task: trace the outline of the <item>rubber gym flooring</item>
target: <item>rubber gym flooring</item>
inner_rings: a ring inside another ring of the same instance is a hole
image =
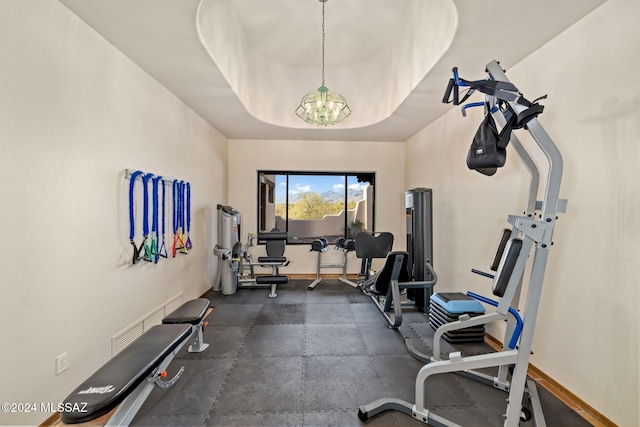
[[[430,354],[433,332],[425,315],[409,311],[405,312],[399,332],[387,328],[385,321],[369,298],[360,291],[334,280],[324,280],[312,292],[306,289],[311,280],[291,280],[288,284],[279,286],[277,299],[268,299],[268,289],[241,289],[235,295],[223,296],[219,291],[206,294],[215,308],[207,318],[209,324],[204,330],[204,341],[211,345],[202,353],[187,353],[186,344],[168,368],[169,379],[183,366],[186,370],[176,385],[168,389],[155,388],[134,419],[132,425],[151,426],[425,426],[403,413],[388,411],[364,423],[357,418],[358,407],[383,397],[394,397],[413,402],[415,376],[423,365],[408,354],[403,343],[403,336],[408,336],[420,351]],[[426,384],[426,408],[463,426],[502,426],[507,394],[456,374],[444,374],[431,377]],[[551,427],[578,427],[591,425],[543,388],[538,387],[547,425]],[[455,347],[465,355],[492,352],[488,344],[463,344]],[[452,346],[443,342],[442,352],[455,351]],[[520,425],[532,426],[532,421]]]

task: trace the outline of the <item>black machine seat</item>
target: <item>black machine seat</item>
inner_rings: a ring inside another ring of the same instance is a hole
[[[400,251],[396,251],[394,252],[389,252],[386,257],[385,263],[379,271],[370,279],[370,283],[368,286],[365,284],[367,290],[372,293],[378,295],[387,295],[391,281],[394,280],[398,280],[398,282],[409,282],[409,276],[407,267],[409,255],[408,252]],[[401,268],[398,277],[392,277],[393,268],[396,260],[399,256],[403,256]]]
[[[65,408],[74,408],[74,411],[62,412],[61,418],[64,423],[74,424],[89,421],[107,413],[117,406],[148,377],[153,374],[155,370],[163,361],[168,356],[189,338],[193,329],[190,324],[175,324],[171,325],[156,325],[143,334],[105,364],[71,393],[64,401]]]
[[[210,305],[210,301],[206,298],[200,298],[188,301],[165,317],[162,321],[163,324],[189,324],[196,325],[200,323],[204,317]]]
[[[284,255],[285,247],[288,236],[287,232],[281,232],[278,228],[274,228],[269,232],[264,232],[258,233],[258,241],[266,241],[266,247],[267,257],[258,257],[258,263],[285,263],[288,259],[282,255]]]

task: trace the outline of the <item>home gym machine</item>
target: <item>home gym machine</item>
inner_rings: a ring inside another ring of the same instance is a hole
[[[433,269],[432,206],[432,190],[425,188],[415,188],[405,192],[406,226],[406,252],[392,252],[388,251],[384,265],[369,283],[363,284],[363,290],[372,300],[387,322],[390,328],[397,329],[402,323],[402,308],[414,308],[424,314],[428,314],[428,301],[433,292],[433,288],[437,281],[437,275]],[[364,242],[356,237],[356,247],[368,245],[369,238]],[[400,265],[399,270],[392,270],[396,264]],[[373,251],[369,255],[384,255]]]
[[[495,312],[473,317],[465,316],[457,321],[442,326],[436,331],[433,361],[425,365],[418,373],[415,384],[415,404],[393,398],[384,398],[359,408],[358,417],[364,421],[386,410],[398,410],[432,426],[459,426],[453,422],[424,407],[425,383],[434,374],[454,372],[459,373],[508,393],[504,427],[513,427],[532,416],[537,427],[546,426],[535,383],[527,378],[527,374],[546,267],[558,213],[566,212],[567,201],[559,198],[564,161],[559,150],[536,118],[544,107],[525,99],[508,79],[498,62],[493,61],[486,66],[489,79],[470,82],[460,78],[455,67],[443,101],[448,103],[452,94],[454,106],[464,103],[472,91],[476,90],[485,94],[485,102],[468,104],[463,107],[487,105],[488,113],[483,124],[494,121],[508,131],[499,136],[496,129],[481,131],[492,135],[497,145],[487,151],[472,146],[468,158],[468,166],[486,175],[493,175],[502,162],[478,165],[469,159],[476,155],[483,155],[492,150],[499,153],[509,141],[531,174],[531,182],[527,206],[523,216],[509,215],[508,220],[512,228],[504,233],[496,258],[500,258],[493,281],[493,292],[498,301],[478,296],[482,301],[495,306]],[[438,339],[444,331],[440,329],[453,330],[508,319],[501,352],[463,357],[460,352],[451,353],[448,360],[440,360]],[[536,201],[540,177],[538,169],[525,147],[510,131],[522,128],[527,130],[549,163],[542,201]],[[516,317],[519,298],[527,259],[533,250],[533,259],[530,270],[525,308],[520,319]],[[491,377],[472,370],[497,366],[497,377]],[[469,92],[460,100],[459,87],[469,87]]]
[[[261,232],[256,235],[248,234],[247,243],[244,248],[240,240],[241,226],[241,216],[239,212],[230,206],[217,205],[218,219],[218,234],[219,242],[212,251],[219,258],[218,275],[212,290],[221,290],[223,295],[231,295],[239,288],[257,288],[270,287],[269,299],[277,297],[276,289],[278,284],[284,284],[288,283],[288,277],[279,274],[279,268],[289,265],[290,260],[283,256],[288,235],[274,228],[271,232]],[[258,258],[255,263],[249,250],[256,242],[261,243],[265,241],[267,256]],[[272,275],[257,276],[255,272],[255,267],[271,268]]]

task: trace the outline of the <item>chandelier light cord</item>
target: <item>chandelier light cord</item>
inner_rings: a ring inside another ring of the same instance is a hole
[[[322,3],[322,86],[326,85],[325,84],[325,6],[326,0],[320,0]]]

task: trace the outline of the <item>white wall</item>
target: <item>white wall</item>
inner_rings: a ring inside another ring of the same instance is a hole
[[[247,233],[257,231],[257,170],[309,171],[359,171],[376,172],[375,204],[376,208],[376,231],[389,231],[395,235],[394,247],[400,249],[405,248],[404,177],[404,144],[400,142],[307,141],[230,140],[229,145],[229,204],[242,213],[242,239],[245,244]],[[317,253],[309,251],[309,245],[288,245],[285,255],[292,260],[292,264],[281,271],[287,274],[316,274]],[[323,254],[322,263],[338,263],[342,261],[342,251],[330,250]],[[349,262],[349,273],[358,273],[361,263],[355,258],[355,254],[351,252]],[[341,274],[341,269],[322,269],[323,274]],[[264,252],[264,247],[259,247],[255,253],[260,254]]]
[[[0,169],[2,212],[0,216],[0,276],[3,282],[0,303],[0,334],[3,350],[0,356],[0,402],[59,402],[111,356],[111,336],[181,291],[184,299],[198,297],[210,286],[216,269],[211,250],[215,237],[215,204],[226,202],[227,140],[58,2],[51,0],[3,0],[0,15],[0,139],[2,146]],[[187,255],[152,265],[128,265],[132,250],[128,241],[127,181],[123,178],[124,168],[135,168],[188,180],[192,186],[192,240],[195,248]],[[0,413],[0,425],[36,425],[51,415],[42,413],[16,414]],[[55,376],[55,356],[67,351],[69,370]]]
[[[507,72],[508,76],[529,99],[548,93],[550,98],[542,102],[546,109],[540,120],[563,153],[565,165],[564,179],[560,197],[569,199],[568,212],[560,216],[554,237],[534,344],[533,363],[618,425],[630,427],[639,425],[639,314],[640,202],[640,87],[637,83],[637,71],[640,67],[640,30],[637,23],[640,18],[640,4],[635,0],[611,0]],[[421,185],[434,187],[435,247],[435,265],[440,275],[439,290],[490,292],[489,282],[468,272],[471,267],[486,268],[507,214],[522,213],[527,189],[527,173],[513,152],[509,152],[511,162],[494,177],[488,178],[465,169],[466,152],[483,113],[474,111],[465,119],[457,108],[409,140],[406,149],[408,187]],[[477,74],[477,70],[460,70],[462,76]]]

